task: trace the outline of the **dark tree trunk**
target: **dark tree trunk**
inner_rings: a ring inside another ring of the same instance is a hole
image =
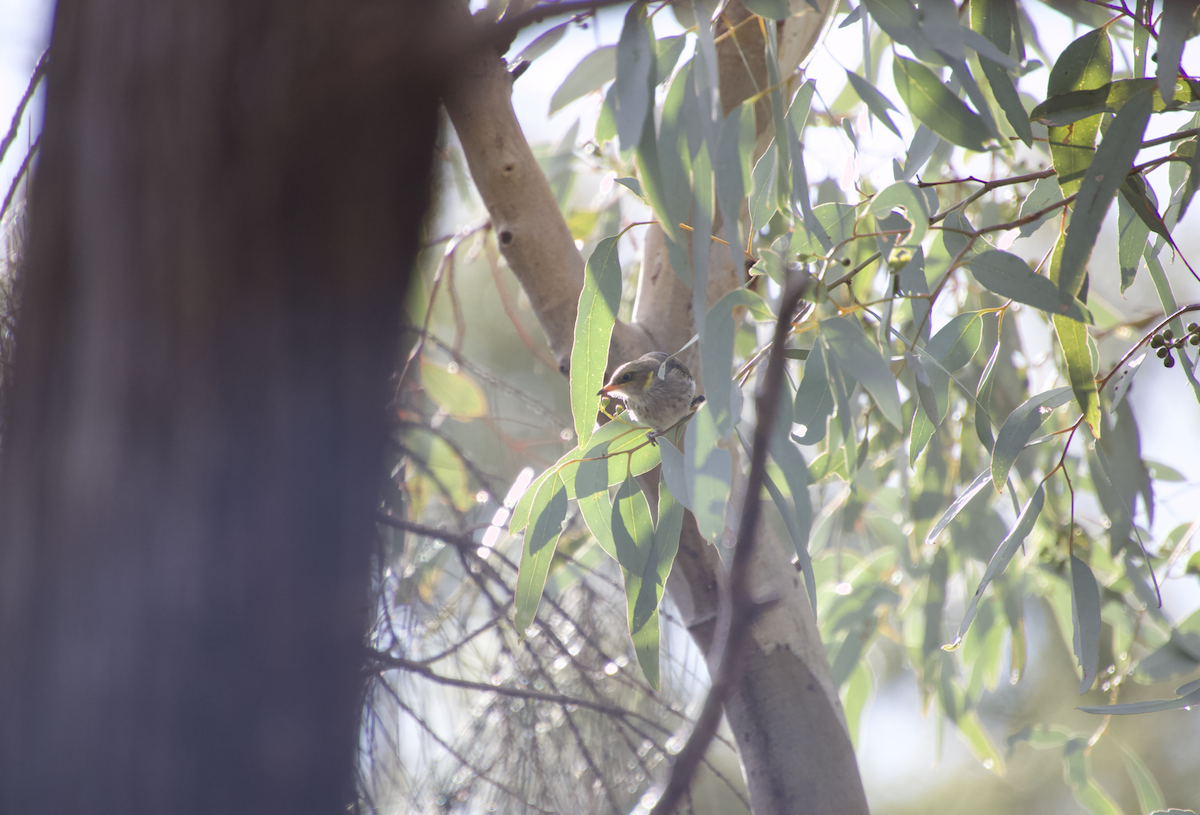
[[[344,810],[352,793],[373,509],[380,477],[386,383],[397,346],[400,307],[425,205],[436,118],[431,8],[425,0],[62,0],[56,13],[42,152],[31,205],[31,235],[0,484],[0,811],[7,813],[331,813]]]

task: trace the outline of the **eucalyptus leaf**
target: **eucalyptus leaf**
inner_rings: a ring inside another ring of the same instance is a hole
[[[1070,401],[1073,395],[1070,387],[1062,387],[1034,395],[1012,411],[999,430],[993,452],[991,469],[994,484],[998,490],[1002,490],[1012,465],[1029,440],[1052,410]]]
[[[602,385],[607,364],[610,339],[620,299],[621,275],[618,253],[618,236],[603,239],[595,248],[586,263],[583,289],[580,295],[576,320],[575,337],[571,353],[570,382],[571,400],[575,432],[581,446],[585,446],[591,437],[598,409],[597,393]]]
[[[986,587],[1005,570],[1018,549],[1032,530],[1043,508],[1045,497],[1044,486],[1040,484],[1022,510],[1013,527],[999,545],[989,561],[984,574],[967,608],[952,647],[958,647],[974,619],[979,602]]]
[[[983,119],[949,90],[935,74],[922,64],[897,55],[893,62],[893,73],[898,92],[911,114],[939,135],[951,142],[971,150],[985,151],[984,142],[992,137],[992,133]]]
[[[533,620],[540,600],[568,506],[567,494],[560,477],[556,473],[540,485],[532,504],[530,525],[524,536],[514,599],[516,631],[522,636]]]
[[[584,57],[568,75],[551,97],[549,115],[552,116],[567,105],[591,92],[598,90],[616,77],[617,61],[617,46],[602,46]]]
[[[898,429],[903,427],[895,376],[891,372],[878,347],[868,340],[860,324],[855,320],[839,317],[833,317],[821,322],[821,331],[828,343],[827,347],[835,358],[837,367],[857,380],[872,396],[884,417]]]
[[[1099,644],[1102,623],[1099,590],[1090,567],[1073,554],[1070,559],[1072,588],[1072,614],[1075,627],[1073,639],[1074,651],[1080,665],[1082,676],[1079,694],[1087,693],[1097,677],[1099,658]]]

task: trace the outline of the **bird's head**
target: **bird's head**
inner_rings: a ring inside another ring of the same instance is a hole
[[[624,398],[631,395],[636,396],[653,386],[659,369],[665,360],[666,354],[652,353],[622,365],[616,369],[605,386],[600,390],[599,395]]]

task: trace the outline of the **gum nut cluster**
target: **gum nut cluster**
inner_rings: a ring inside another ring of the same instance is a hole
[[[1200,326],[1195,321],[1188,324],[1186,334],[1176,339],[1173,331],[1168,328],[1154,335],[1151,339],[1150,344],[1151,348],[1156,349],[1157,356],[1162,360],[1165,367],[1170,368],[1175,365],[1175,359],[1171,350],[1182,348],[1186,343],[1195,346],[1200,346]]]

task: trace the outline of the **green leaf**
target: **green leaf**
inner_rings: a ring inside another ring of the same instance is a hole
[[[897,275],[900,294],[910,296],[909,303],[915,325],[919,327],[921,336],[928,339],[931,328],[929,317],[930,311],[930,300],[911,296],[929,293],[927,280],[925,274],[925,257],[923,249],[918,246],[909,260]]]
[[[1164,809],[1166,804],[1162,791],[1152,772],[1135,752],[1124,744],[1119,744],[1121,751],[1121,756],[1134,787],[1142,812],[1149,812]]]
[[[766,225],[777,211],[775,189],[775,183],[778,155],[773,145],[768,147],[756,164],[752,173],[752,191],[748,206],[752,230],[756,232]]]
[[[1096,438],[1100,438],[1100,425],[1099,398],[1088,340],[1087,328],[1084,324],[1066,317],[1056,315],[1052,318],[1061,349],[1067,365],[1068,377],[1074,394],[1083,416]]]
[[[780,403],[770,442],[770,455],[779,467],[786,481],[793,500],[794,512],[789,514],[780,497],[775,499],[797,552],[798,560],[804,575],[814,613],[817,608],[817,585],[807,547],[812,525],[812,507],[808,490],[808,474],[807,465],[801,452],[791,440],[789,431],[792,424],[786,389],[781,389]]]
[[[785,20],[791,16],[788,0],[742,0],[745,8],[755,14],[775,20]]]
[[[552,116],[567,105],[589,93],[599,90],[608,82],[615,79],[617,63],[615,46],[602,46],[584,57],[568,75],[552,96],[548,115]]]
[[[1104,218],[1113,198],[1125,180],[1141,147],[1142,137],[1151,113],[1151,99],[1147,93],[1132,98],[1114,118],[1080,185],[1072,216],[1067,228],[1058,280],[1060,303],[1070,306],[1082,284],[1087,264]]]
[[[893,62],[893,73],[898,92],[911,114],[932,130],[950,142],[975,151],[985,151],[984,142],[991,138],[992,134],[983,120],[947,88],[935,74],[922,64],[896,55]]]
[[[668,438],[659,438],[658,445],[660,449],[662,469],[662,476],[674,497],[690,511],[693,504],[690,493],[690,486],[685,474],[685,464],[683,454]]]
[[[1023,219],[1043,210],[1049,206],[1063,200],[1062,192],[1057,180],[1053,177],[1039,179],[1033,189],[1022,203],[1019,213],[1019,218]],[[1060,210],[1054,210],[1033,221],[1021,226],[1019,236],[1023,238],[1031,235],[1054,214]]]
[[[743,105],[736,107],[720,125],[713,167],[718,201],[723,215],[723,225],[735,268],[741,268],[744,257],[742,250],[744,244],[740,236],[738,214],[742,200],[746,193],[746,185],[750,178],[750,161],[754,139],[754,112]]]
[[[995,439],[992,431],[993,423],[989,413],[991,409],[991,394],[998,357],[1003,344],[998,336],[996,343],[981,375],[976,393],[976,405],[974,421],[977,436],[989,454],[993,450]]]
[[[655,689],[659,689],[658,664],[658,610],[679,544],[685,508],[675,500],[664,482],[660,479],[659,487],[658,522],[655,529],[653,543],[632,615],[631,635],[639,661],[647,678]],[[645,608],[653,602],[653,611],[644,623],[638,623]]]
[[[734,289],[710,309],[704,324],[702,363],[703,379],[705,387],[706,405],[716,425],[719,436],[723,438],[729,435],[736,419],[732,378],[732,365],[736,327],[733,317],[733,310],[737,307],[765,307],[760,296],[747,289]]]
[[[1073,554],[1070,559],[1072,587],[1072,612],[1074,625],[1073,648],[1082,670],[1082,678],[1079,694],[1086,693],[1091,687],[1097,675],[1099,659],[1099,643],[1102,623],[1099,590],[1090,567]]]
[[[575,492],[581,514],[590,531],[604,551],[615,560],[617,556],[612,526],[612,500],[609,493],[608,470],[607,464],[603,459],[589,458],[580,462],[575,480]]]
[[[854,90],[866,105],[870,114],[880,121],[898,137],[902,135],[888,115],[888,111],[898,110],[872,83],[854,73],[846,70],[847,78]]]
[[[1153,231],[1174,247],[1170,233],[1158,210],[1158,202],[1152,187],[1147,185],[1140,174],[1134,174],[1127,177],[1120,189],[1122,201],[1129,205],[1150,231]]]
[[[1047,99],[1077,90],[1093,90],[1110,82],[1112,77],[1112,55],[1111,42],[1105,29],[1101,28],[1087,33],[1070,44],[1062,53],[1051,71],[1047,88]],[[1063,195],[1069,195],[1077,191],[1095,150],[1095,138],[1100,120],[1099,114],[1075,121],[1064,127],[1051,127],[1048,132],[1052,160]]]
[[[570,365],[570,390],[575,432],[582,448],[591,438],[598,408],[597,394],[603,382],[612,330],[620,300],[621,274],[618,253],[618,237],[609,237],[599,242],[586,263],[584,285],[579,300]]]
[[[996,294],[1040,309],[1052,315],[1063,314],[1081,322],[1090,322],[1090,316],[1083,305],[1076,299],[1069,307],[1064,307],[1059,300],[1059,288],[1047,278],[1037,274],[1019,257],[1000,250],[987,250],[965,261],[976,280],[985,288]]]
[[[484,416],[487,412],[487,399],[479,385],[468,375],[460,370],[453,371],[434,364],[422,355],[420,362],[421,381],[427,396],[434,402],[448,415],[457,419],[464,420]]]
[[[1010,52],[1012,31],[1016,9],[1011,4],[1011,0],[970,0],[970,27],[991,42],[1000,53],[1006,55]],[[1002,65],[981,55],[980,62],[997,102],[1017,135],[1027,147],[1032,144],[1032,132],[1028,119],[1011,77]]]
[[[568,21],[554,26],[544,32],[536,38],[515,57],[512,64],[527,61],[531,62],[547,52],[559,42],[572,22]]]
[[[626,178],[618,178],[614,179],[615,183],[621,184],[627,188],[636,195],[645,201],[646,195],[642,188],[641,183],[635,178],[630,177]]]
[[[926,367],[930,388],[936,401],[936,411],[928,416],[936,424],[940,424],[947,408],[950,374],[966,365],[978,349],[982,336],[982,312],[966,312],[956,316],[926,344],[925,352],[939,364]]]
[[[1044,506],[1045,494],[1044,485],[1040,484],[1022,510],[1013,527],[1001,542],[989,561],[979,585],[967,608],[952,647],[960,645],[974,618],[985,588],[1006,569],[1010,561],[1033,528]]]
[[[567,493],[559,476],[555,474],[540,485],[532,504],[532,522],[524,537],[515,596],[515,627],[521,637],[534,619],[540,600],[568,506]]]
[[[616,57],[616,96],[617,130],[621,148],[625,150],[635,145],[642,136],[643,126],[652,108],[656,53],[647,24],[647,9],[645,3],[633,3],[627,12],[617,46]]]
[[[1088,90],[1076,90],[1053,96],[1036,106],[1029,114],[1029,120],[1039,122],[1049,127],[1062,127],[1083,119],[1105,113],[1118,113],[1131,98],[1145,94],[1151,96],[1153,112],[1160,112],[1187,103],[1195,102],[1200,96],[1200,83],[1185,81],[1183,98],[1172,104],[1165,104],[1153,79],[1122,79]]]
[[[983,487],[991,483],[991,473],[990,468],[980,473],[969,485],[965,487],[959,495],[928,532],[925,538],[925,544],[930,545],[934,543],[937,537]]]
[[[838,368],[856,379],[872,397],[887,420],[898,429],[903,428],[896,381],[878,347],[868,340],[860,324],[855,320],[839,317],[833,317],[821,322],[821,334],[827,353],[832,353]]]
[[[822,346],[818,343],[810,353],[805,363],[802,380],[796,394],[793,413],[793,421],[805,427],[803,436],[795,438],[798,443],[807,445],[818,444],[826,436],[828,420],[834,411],[834,398],[827,375],[825,355]]]
[[[998,432],[991,464],[993,483],[998,490],[1003,490],[1011,466],[1034,433],[1053,409],[1061,406],[1072,398],[1072,390],[1066,386],[1033,396],[1011,412]]]
[[[676,35],[655,40],[656,60],[655,83],[660,84],[666,81],[670,76],[687,43],[687,35]]]
[[[694,514],[701,534],[712,543],[718,541],[725,528],[725,506],[729,495],[732,471],[732,459],[727,449],[717,446],[722,439],[706,403],[696,413],[687,426],[684,455],[684,476],[690,487],[688,491],[692,498]]]
[[[877,216],[885,214],[895,207],[903,207],[906,213],[907,219],[912,225],[912,231],[905,241],[903,245],[914,250],[918,247],[927,233],[930,214],[925,198],[918,187],[906,182],[898,182],[886,188],[876,195],[871,203],[870,210],[872,214]]]
[[[662,227],[670,242],[672,266],[677,276],[687,285],[691,286],[691,271],[686,262],[687,255],[680,244],[678,224],[686,220],[692,201],[691,180],[683,161],[686,153],[684,126],[684,110],[687,103],[695,101],[692,79],[693,61],[688,61],[672,81],[663,104],[657,145],[659,166],[663,184],[662,202],[665,212],[659,213]]]
[[[791,249],[801,255],[820,256],[835,245],[840,244],[852,238],[857,217],[857,209],[848,204],[834,202],[820,205],[812,209],[804,225],[809,236],[797,229],[793,235]],[[810,236],[824,234],[828,242],[827,246],[818,239]],[[850,249],[844,246],[840,251],[843,257]]]
[[[1064,748],[1063,756],[1064,764],[1064,776],[1077,802],[1092,815],[1123,815],[1121,810],[1107,793],[1096,781],[1091,772],[1086,739],[1075,738],[1068,741]]]
[[[1158,712],[1179,709],[1196,705],[1200,705],[1200,688],[1186,695],[1175,699],[1147,701],[1100,706],[1081,706],[1076,709],[1084,712],[1101,715],[1125,715]],[[1175,813],[1180,811],[1172,809],[1166,812]]]
[[[1197,10],[1197,5],[1194,1],[1178,0],[1171,2],[1164,0],[1159,26],[1156,75],[1158,88],[1163,98],[1169,101],[1173,99],[1185,40],[1196,33],[1195,15]]]

